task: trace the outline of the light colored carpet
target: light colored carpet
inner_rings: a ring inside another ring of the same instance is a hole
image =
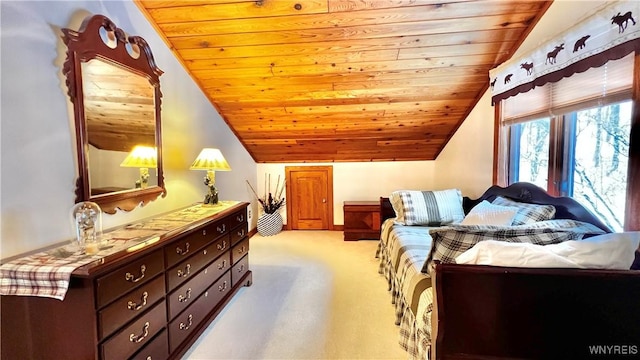
[[[374,256],[378,241],[370,240],[343,242],[343,232],[331,231],[284,231],[277,235],[269,237],[253,236],[250,241],[250,268],[253,272],[253,286],[242,288],[185,355],[185,359],[407,359],[407,354],[398,345],[399,329],[394,323],[394,310],[385,280],[377,273],[378,263]]]

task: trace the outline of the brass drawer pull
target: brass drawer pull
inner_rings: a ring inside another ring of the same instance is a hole
[[[150,326],[149,322],[145,322],[144,326],[143,327],[143,334],[139,335],[132,334],[131,333],[129,338],[130,342],[133,342],[138,343],[144,340],[149,334],[149,326]]]
[[[148,293],[146,290],[142,295],[141,300],[141,304],[139,304],[139,305],[132,301],[128,301],[127,306],[129,310],[137,311],[141,309],[142,307],[146,306],[148,297]]]
[[[189,264],[187,264],[184,270],[182,269],[178,269],[177,276],[180,277],[186,277],[190,275],[190,269],[191,265]]]
[[[205,236],[207,235],[207,233],[206,229],[203,229],[202,231],[202,235]]]
[[[244,215],[241,214],[236,217],[238,218],[236,218],[238,222],[243,222],[244,220]]]
[[[245,229],[243,229],[239,231],[238,230],[237,235],[239,237],[244,237],[245,233]]]
[[[139,281],[144,278],[146,270],[146,266],[144,264],[140,266],[140,276],[136,278],[135,276],[128,272],[125,275],[125,280],[130,282],[135,283]]]
[[[238,254],[242,254],[246,251],[246,247],[243,245],[242,247],[238,249]]]
[[[182,303],[182,302],[186,302],[190,299],[192,290],[191,288],[188,288],[185,294],[185,295],[180,294],[178,298],[178,301]]]
[[[179,326],[180,330],[188,330],[192,324],[193,322],[193,316],[190,314],[188,317],[188,325],[185,324],[181,322]]]
[[[222,285],[219,285],[218,289],[221,293],[222,292],[227,289],[227,281],[224,281]]]
[[[181,247],[176,247],[176,253],[179,255],[185,255],[190,252],[189,251],[190,244],[189,242],[185,243],[185,247],[184,251]]]
[[[218,226],[217,227],[217,231],[222,234],[223,233],[226,231],[226,224],[222,224],[222,227]]]
[[[221,262],[223,263],[218,264],[218,269],[221,270],[225,268],[226,266],[226,259]]]
[[[225,249],[226,249],[227,245],[226,241],[223,241],[222,244],[218,244],[217,247],[218,250],[221,251]]]
[[[245,265],[244,264],[240,264],[242,265],[238,268],[238,272],[240,273],[244,272]]]

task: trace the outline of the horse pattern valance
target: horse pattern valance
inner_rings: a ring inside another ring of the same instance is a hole
[[[610,60],[619,59],[634,51],[640,52],[640,1],[632,0],[630,1],[618,1],[608,4],[589,17],[535,50],[522,57],[514,58],[490,71],[490,78],[493,104],[516,94],[525,92],[550,82],[554,82],[578,72],[583,72],[591,68],[601,66]]]

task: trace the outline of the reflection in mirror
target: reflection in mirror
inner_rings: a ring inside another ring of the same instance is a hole
[[[74,106],[78,162],[78,176],[75,202],[94,201],[107,213],[115,213],[117,208],[128,211],[166,194],[163,175],[160,108],[161,96],[159,76],[163,73],[156,65],[149,47],[145,40],[137,36],[129,36],[105,16],[95,15],[86,19],[79,30],[62,29],[64,42],[67,46],[67,56],[63,70],[67,78],[68,93]],[[152,152],[141,159],[132,160],[133,148],[144,146]]]
[[[155,150],[156,141],[154,87],[143,77],[98,59],[82,63],[82,71],[86,128],[89,147],[88,164],[91,196],[113,192],[158,185],[156,166],[138,166],[134,163],[122,164],[125,159],[136,146],[143,146]],[[153,168],[145,180],[141,182],[138,168]]]

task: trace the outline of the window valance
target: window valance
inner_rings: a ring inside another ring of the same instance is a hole
[[[617,60],[633,52],[640,52],[640,1],[631,0],[613,2],[543,45],[525,56],[510,60],[491,70],[490,74],[492,97],[493,104],[512,96],[522,93],[551,82],[556,82],[563,78],[606,64],[610,60]]]

